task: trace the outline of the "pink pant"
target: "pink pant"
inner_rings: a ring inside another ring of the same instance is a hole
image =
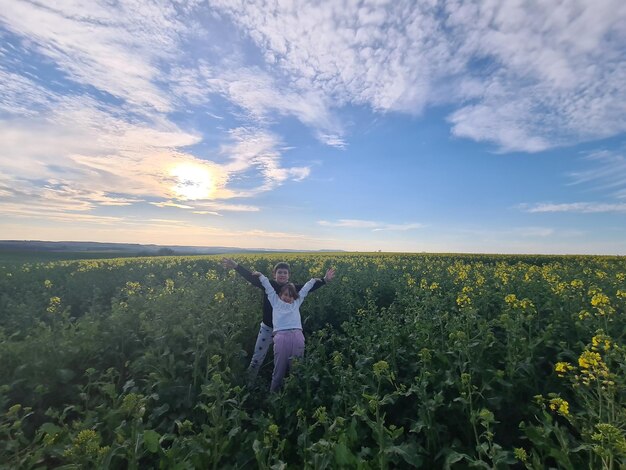
[[[273,339],[274,347],[274,367],[270,391],[277,391],[282,385],[284,377],[288,373],[290,366],[292,357],[304,357],[305,342],[302,330],[296,329],[292,330],[285,330],[276,332]]]

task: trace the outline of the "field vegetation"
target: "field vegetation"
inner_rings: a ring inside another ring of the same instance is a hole
[[[307,350],[279,394],[268,395],[272,364],[268,359],[255,386],[247,387],[245,372],[261,318],[261,293],[236,274],[221,267],[219,257],[132,258],[9,264],[0,267],[0,468],[221,469],[225,468],[362,469],[417,468],[516,468],[611,469],[626,468],[626,350],[624,345],[626,300],[626,259],[622,257],[588,257],[330,253],[308,254],[234,255],[243,266],[269,274],[276,261],[288,260],[296,283],[322,276],[331,265],[338,269],[335,281],[310,295],[302,308]]]

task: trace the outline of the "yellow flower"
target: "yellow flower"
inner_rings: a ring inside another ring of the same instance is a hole
[[[584,351],[580,356],[578,360],[579,366],[583,369],[590,369],[595,367],[602,362],[601,356],[598,353],[589,351]]]
[[[597,293],[595,294],[594,294],[591,300],[591,304],[596,307],[599,307],[609,305],[609,297],[602,293]]]
[[[601,333],[592,338],[592,350],[596,351],[601,348],[607,351],[611,348],[612,343],[610,337],[609,337]]]
[[[128,281],[125,286],[124,290],[129,296],[137,294],[140,290],[142,285],[138,282],[130,281]]]
[[[566,373],[574,368],[569,363],[565,362],[558,362],[555,366],[555,370],[557,374],[561,377],[563,377],[565,373]]]
[[[457,297],[456,302],[459,307],[467,307],[471,306],[472,302],[470,297],[467,294],[463,293]]]
[[[570,281],[570,285],[574,288],[577,289],[579,289],[583,287],[583,282],[577,279]]]
[[[56,313],[59,309],[60,308],[61,300],[58,296],[52,296],[49,301],[49,305],[46,310],[48,313],[52,314]]]
[[[569,404],[567,401],[560,398],[552,398],[549,402],[549,408],[553,411],[557,412],[563,416],[569,416]]]
[[[581,375],[577,375],[576,379],[580,380],[584,385],[589,386],[592,381],[600,380],[602,384],[606,386],[613,386],[612,376],[609,371],[607,366],[603,361],[599,353],[586,350],[580,356],[578,360]]]

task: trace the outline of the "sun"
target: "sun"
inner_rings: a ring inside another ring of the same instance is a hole
[[[206,167],[201,165],[189,163],[182,163],[171,169],[170,174],[174,178],[175,183],[172,189],[180,199],[191,200],[205,199],[210,198],[215,189],[214,178],[210,170]]]

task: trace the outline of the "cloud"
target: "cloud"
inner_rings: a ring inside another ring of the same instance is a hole
[[[419,114],[428,106],[444,103],[459,107],[449,115],[453,135],[494,143],[502,151],[536,152],[549,148],[616,135],[626,130],[626,90],[622,85],[626,80],[626,3],[616,0],[599,2],[521,3],[516,0],[467,2],[452,0],[443,2],[383,1],[345,2],[296,0],[289,2],[256,1],[243,4],[235,0],[216,0],[211,4],[225,13],[254,41],[268,64],[278,69],[299,89],[321,93],[339,106],[346,104],[367,105],[378,112],[396,111]]]
[[[13,213],[20,204],[30,214],[29,208],[36,204],[43,212],[59,203],[68,211],[89,211],[101,206],[117,206],[137,204],[149,199],[159,208],[174,204],[191,206],[179,189],[189,182],[180,180],[194,168],[209,175],[212,189],[206,193],[214,201],[254,195],[277,186],[290,179],[297,181],[307,177],[310,171],[308,167],[282,168],[280,141],[276,136],[263,130],[236,128],[225,134],[225,143],[204,159],[179,150],[201,142],[201,136],[193,131],[185,131],[168,121],[157,117],[153,120],[137,121],[118,111],[115,107],[97,101],[89,96],[65,96],[45,90],[31,79],[13,81],[11,92],[3,103],[20,116],[0,120],[0,139],[3,143],[3,157],[0,161],[0,187],[6,187],[0,193],[0,207],[11,207]],[[33,104],[38,110],[37,116],[23,115],[19,100],[24,96],[36,97]],[[243,191],[227,188],[231,180],[252,182]],[[250,206],[223,204],[219,210],[259,210]],[[253,184],[258,172],[263,180]],[[187,168],[181,176],[175,168]]]
[[[608,203],[586,202],[577,202],[573,203],[541,203],[532,205],[528,204],[520,205],[520,208],[525,211],[531,213],[549,213],[560,212],[583,213],[619,213],[626,212],[626,203]]]
[[[412,230],[422,228],[425,226],[423,224],[415,223],[410,223],[408,224],[389,224],[383,225],[374,229],[374,231],[403,231]]]
[[[582,160],[589,167],[583,170],[567,173],[571,181],[570,186],[586,186],[595,191],[607,194],[618,201],[600,202],[596,201],[555,203],[551,202],[535,203],[525,203],[518,205],[518,209],[530,213],[576,213],[581,214],[614,213],[621,213],[626,212],[626,203],[620,201],[626,198],[626,160],[621,152],[602,150],[596,150],[585,155]]]
[[[370,104],[374,109],[419,112],[430,98],[431,79],[439,74],[438,68],[452,57],[451,46],[437,30],[436,7],[412,2],[365,2],[360,6],[355,3],[338,3],[330,1],[315,3],[297,0],[291,4],[260,1],[247,4],[245,8],[237,1],[219,0],[211,3],[224,12],[249,35],[264,55],[267,64],[271,64],[287,75],[293,84],[301,89],[321,92],[340,105],[347,103]]]
[[[217,202],[195,201],[190,201],[189,204],[183,204],[172,201],[166,201],[162,202],[150,202],[151,205],[162,208],[169,207],[186,210],[192,210],[193,213],[198,214],[222,215],[216,211],[232,212],[256,212],[260,210],[258,207],[249,205],[222,203]],[[214,209],[212,210],[204,210],[206,209]]]
[[[211,211],[192,211],[192,213],[200,215],[208,215],[221,216],[221,214],[217,212]]]
[[[333,227],[360,228],[377,228],[380,224],[376,222],[370,221],[350,219],[340,219],[339,221],[333,222],[322,220],[317,223],[322,226]]]
[[[396,224],[391,224],[372,221],[353,219],[340,219],[333,222],[324,220],[318,221],[319,225],[327,227],[353,228],[356,229],[370,229],[373,231],[404,231],[416,229],[424,227],[424,225],[418,223]]]
[[[88,9],[79,2],[56,2],[51,6],[29,2],[16,2],[9,0],[1,0],[0,5],[0,22],[13,33],[25,38],[36,52],[48,58],[71,81],[96,88],[123,100],[137,110],[165,112],[172,109],[172,105],[166,93],[155,84],[160,76],[159,63],[174,58],[179,35],[186,28],[176,17],[176,10],[173,5],[168,6],[131,0],[117,4],[115,9],[104,2],[91,2]]]
[[[235,204],[215,202],[206,202],[202,201],[200,202],[195,202],[193,207],[200,208],[204,208],[213,209],[216,211],[222,211],[245,212],[256,212],[260,210],[257,206],[248,205],[240,204]]]
[[[472,98],[475,102],[462,107],[451,115],[455,135],[496,142],[504,150],[538,151],[555,146],[602,138],[622,132],[626,129],[626,119],[621,111],[626,103],[626,93],[620,85],[626,77],[626,64],[623,59],[625,34],[623,26],[626,18],[626,7],[620,1],[605,1],[598,4],[563,2],[557,4],[519,3],[512,0],[498,3],[483,2],[473,5],[452,2],[448,3],[449,21],[455,25],[455,33],[464,39],[466,51],[471,59],[487,60],[489,65],[484,88]]]
[[[626,91],[622,85],[626,80],[626,27],[626,4],[618,0],[607,0],[597,3],[563,2],[556,4],[478,1],[414,2],[410,0],[347,2],[293,0],[289,2],[219,0],[182,4],[175,2],[148,3],[130,0],[111,8],[107,2],[94,2],[86,14],[83,6],[74,2],[58,2],[51,6],[29,2],[0,1],[0,22],[9,32],[25,40],[17,47],[47,58],[61,75],[59,85],[82,84],[84,92],[103,92],[122,101],[123,109],[151,116],[184,109],[186,103],[206,107],[217,94],[239,107],[252,125],[268,128],[275,118],[293,116],[312,129],[316,137],[329,146],[345,147],[345,130],[333,110],[348,105],[366,105],[376,111],[420,114],[426,107],[449,103],[457,108],[448,116],[455,136],[495,143],[501,151],[540,151],[547,148],[616,135],[626,130]],[[221,35],[229,19],[244,33],[230,46]],[[33,114],[33,104],[47,101],[45,96],[32,95],[16,109]],[[5,71],[1,93],[10,94],[16,73]],[[258,50],[246,48],[249,40]],[[13,53],[4,46],[5,56]]]
[[[577,185],[589,184],[604,192],[611,192],[613,196],[621,199],[626,198],[626,159],[623,153],[619,152],[603,150],[592,152],[584,157],[585,161],[590,163],[594,167],[582,171],[572,172],[568,175],[572,180],[572,184]]]
[[[174,84],[172,88],[177,94],[193,104],[208,102],[211,94],[217,94],[224,97],[241,108],[247,120],[255,126],[269,127],[276,116],[294,116],[301,122],[314,130],[314,134],[319,140],[327,145],[341,148],[345,146],[343,138],[344,131],[341,122],[330,113],[329,98],[316,90],[302,90],[288,85],[281,85],[276,77],[259,67],[249,67],[226,60],[215,66],[209,66],[205,61],[201,61],[196,68],[185,67],[173,70],[171,74]]]
[[[167,201],[163,202],[150,202],[150,205],[151,204],[158,207],[172,207],[182,209],[193,209],[193,206],[186,205],[177,203],[170,201]]]
[[[470,234],[474,237],[483,237],[490,240],[496,240],[500,241],[504,239],[509,240],[532,238],[543,238],[578,237],[583,235],[581,232],[558,230],[548,227],[530,226],[522,227],[514,227],[507,229],[502,229],[486,230],[480,229],[476,230],[464,229],[459,232],[463,234]]]
[[[269,191],[289,179],[299,181],[307,177],[310,173],[310,167],[300,167],[284,168],[280,166],[281,156],[280,148],[281,142],[277,136],[265,130],[256,128],[237,128],[229,131],[230,142],[222,145],[221,154],[228,156],[228,160],[224,165],[224,169],[230,173],[244,173],[253,167],[259,169],[264,181],[257,188],[233,190],[233,195],[240,197],[250,197],[262,192]]]

